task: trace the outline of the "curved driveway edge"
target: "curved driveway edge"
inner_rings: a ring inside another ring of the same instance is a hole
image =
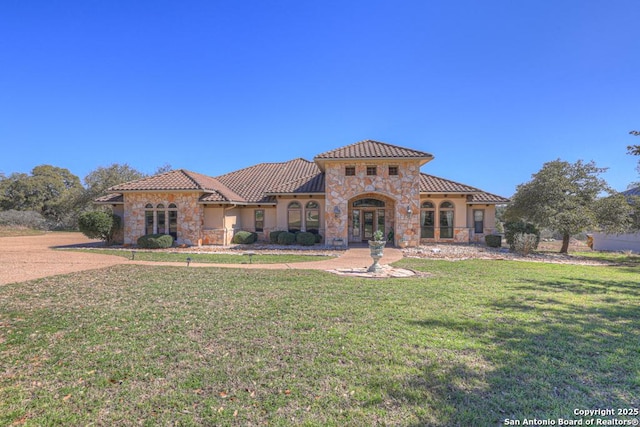
[[[67,232],[54,232],[41,235],[0,238],[0,285],[36,279],[56,275],[95,269],[124,264],[181,266],[186,268],[186,262],[161,262],[133,261],[117,256],[58,250],[53,247],[91,244],[99,241],[87,239],[82,233]],[[353,248],[346,251],[339,257],[327,260],[282,264],[225,264],[191,263],[189,267],[247,268],[252,269],[305,269],[328,270],[369,267],[372,263],[368,248]],[[402,252],[394,248],[385,248],[381,264],[390,264],[403,258]]]

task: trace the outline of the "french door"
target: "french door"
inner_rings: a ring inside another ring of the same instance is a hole
[[[361,237],[362,241],[367,241],[373,239],[373,235],[375,231],[379,230],[385,233],[385,209],[365,209],[361,210],[357,209],[353,211],[353,217],[352,232],[354,238]]]

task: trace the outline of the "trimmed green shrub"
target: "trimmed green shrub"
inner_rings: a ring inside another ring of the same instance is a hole
[[[271,231],[269,235],[269,239],[270,243],[275,244],[279,243],[278,242],[278,236],[284,232],[285,231],[275,230],[273,231]]]
[[[137,241],[137,246],[141,248],[149,249],[153,249],[168,248],[172,246],[174,242],[173,236],[166,234],[151,234],[140,237]]]
[[[278,244],[283,245],[291,245],[295,243],[296,241],[296,236],[294,233],[288,232],[283,232],[278,235]]]
[[[296,241],[299,245],[306,246],[311,246],[315,244],[316,243],[316,239],[314,234],[309,232],[301,232],[296,234]]]
[[[232,243],[239,244],[253,244],[257,239],[257,234],[252,232],[244,231],[238,231],[234,236],[232,240]]]
[[[322,242],[323,240],[323,236],[318,233],[316,233],[315,235],[314,233],[315,239],[315,243],[317,244]]]
[[[498,248],[501,247],[502,240],[502,236],[498,235],[487,235],[486,234],[485,239],[486,246],[494,248]]]
[[[505,223],[505,238],[511,250],[515,250],[515,244],[516,238],[514,237],[518,234],[532,234],[536,236],[536,240],[534,249],[537,249],[540,238],[540,232],[534,224],[523,222],[525,221],[510,221]]]
[[[118,216],[109,212],[101,211],[88,211],[81,214],[78,219],[78,224],[79,230],[89,238],[95,238],[103,240],[108,244],[111,243],[116,232],[120,229],[121,223],[121,218]]]

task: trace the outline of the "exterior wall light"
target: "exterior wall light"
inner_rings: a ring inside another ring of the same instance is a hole
[[[407,215],[410,216],[411,216],[413,212],[410,206],[408,206],[407,209]]]
[[[341,211],[339,207],[337,206],[335,206],[333,210],[335,217],[335,218],[339,218],[339,217],[341,213]]]

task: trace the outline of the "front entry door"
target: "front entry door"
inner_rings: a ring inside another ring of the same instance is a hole
[[[363,240],[367,241],[373,238],[375,220],[374,222],[374,211],[364,211],[363,226]]]

